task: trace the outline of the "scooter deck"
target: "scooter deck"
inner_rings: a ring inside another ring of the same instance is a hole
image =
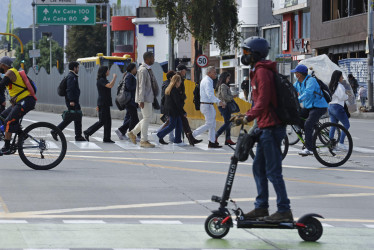
[[[240,228],[262,228],[273,229],[271,228],[278,229],[294,229],[298,226],[296,226],[296,222],[290,222],[272,223],[263,221],[245,220],[238,220],[237,223],[237,227]]]

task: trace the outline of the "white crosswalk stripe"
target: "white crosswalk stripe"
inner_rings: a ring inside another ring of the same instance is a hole
[[[94,143],[92,142],[82,142],[70,141],[70,143],[74,144],[76,146],[81,149],[93,149],[98,150],[103,149]]]
[[[330,227],[330,228],[333,227],[335,226],[325,223],[321,223],[323,227],[327,227],[325,228]]]
[[[374,224],[364,224],[365,226],[369,228],[373,228],[374,230]]]
[[[107,223],[102,220],[63,220],[63,223],[68,224],[105,224]]]
[[[116,141],[115,144],[116,145],[126,150],[141,149],[143,149],[138,145],[140,144],[136,144],[136,145],[130,142],[124,141]]]
[[[140,220],[140,223],[143,224],[175,224],[173,225],[178,224],[184,224],[180,221],[176,220]]]
[[[0,220],[0,224],[26,224],[29,223],[25,220]]]

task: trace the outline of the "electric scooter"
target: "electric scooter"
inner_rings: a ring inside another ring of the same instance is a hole
[[[314,213],[311,213],[304,215],[296,221],[293,222],[271,223],[260,220],[245,220],[243,210],[238,207],[235,201],[231,200],[230,196],[239,160],[244,161],[248,158],[249,148],[253,146],[256,137],[251,134],[246,133],[242,126],[241,131],[237,143],[234,154],[231,158],[231,160],[222,197],[212,196],[211,200],[220,204],[219,210],[212,211],[212,214],[205,220],[205,230],[209,236],[216,239],[220,239],[227,235],[231,227],[234,227],[234,222],[230,210],[232,210],[235,217],[237,228],[254,228],[277,229],[298,229],[299,236],[305,241],[309,241],[313,242],[318,240],[322,236],[323,230],[322,223],[316,218],[323,218],[322,216]],[[230,201],[234,206],[234,209],[228,209],[227,207]]]

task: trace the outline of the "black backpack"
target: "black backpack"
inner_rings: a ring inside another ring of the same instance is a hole
[[[274,72],[274,82],[276,89],[277,102],[277,106],[274,110],[279,119],[285,124],[290,125],[296,125],[300,123],[300,119],[299,115],[300,107],[298,99],[298,94],[292,83],[287,79],[287,77],[276,72]]]
[[[57,92],[59,96],[66,96],[67,94],[67,76],[65,76],[60,83],[57,89]]]
[[[314,76],[313,77],[315,78],[319,85],[322,93],[323,94],[315,92],[315,94],[320,95],[318,96],[323,96],[327,103],[330,103],[332,99],[332,95],[327,85],[321,80]]]
[[[196,110],[200,110],[200,84],[196,83],[198,84],[195,84],[195,87],[193,93],[193,100],[195,107]]]

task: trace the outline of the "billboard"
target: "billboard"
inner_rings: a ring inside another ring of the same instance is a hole
[[[292,11],[305,8],[309,5],[307,5],[307,0],[273,0],[274,5],[273,6],[273,15],[285,13],[289,11],[288,7],[289,8],[293,6]]]
[[[343,59],[338,61],[339,66],[342,70],[342,71],[348,75],[348,74],[352,74],[357,80],[360,85],[366,85],[367,83],[367,58],[351,58],[347,59]]]

